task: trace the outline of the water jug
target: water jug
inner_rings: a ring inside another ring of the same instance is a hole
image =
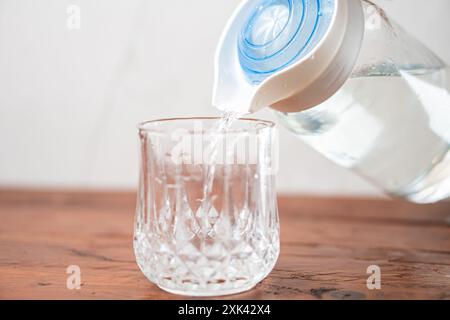
[[[217,49],[215,64],[216,75],[213,96],[213,105],[222,110],[249,113],[270,106],[282,124],[310,146],[337,164],[355,171],[391,195],[419,203],[436,202],[450,197],[450,101],[449,68],[434,53],[392,21],[381,8],[366,0],[247,0],[240,4],[226,26]]]

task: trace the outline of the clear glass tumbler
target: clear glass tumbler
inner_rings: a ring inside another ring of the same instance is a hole
[[[134,248],[139,267],[148,279],[164,290],[178,294],[194,296],[209,296],[239,293],[251,289],[271,272],[279,255],[279,224],[275,185],[275,177],[278,157],[277,132],[273,123],[249,119],[241,119],[233,122],[228,130],[219,130],[219,118],[190,118],[150,121],[140,125],[141,158],[140,181],[135,226]]]

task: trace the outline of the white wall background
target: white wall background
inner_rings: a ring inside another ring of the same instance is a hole
[[[0,187],[93,188],[135,188],[138,164],[136,126],[139,121],[163,117],[205,115],[217,115],[216,111],[210,105],[213,74],[212,60],[216,43],[225,22],[239,0],[176,0],[166,1],[144,0],[0,0]],[[288,133],[282,132],[281,167],[278,182],[280,192],[291,192],[350,195],[379,195],[378,191],[354,175],[322,158]],[[377,0],[401,24],[434,50],[446,61],[450,61],[449,21],[450,0]],[[73,3],[81,8],[81,29],[71,31],[66,27],[67,7]],[[264,112],[256,116],[270,118],[270,114]]]

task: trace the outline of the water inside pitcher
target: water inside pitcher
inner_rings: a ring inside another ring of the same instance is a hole
[[[343,0],[354,5],[349,11],[355,14],[346,18],[344,14],[336,12],[344,5],[342,0],[311,1],[279,0],[246,1],[246,14],[233,21],[242,29],[235,38],[235,54],[228,50],[227,54],[236,55],[233,71],[234,77],[227,77],[228,81],[239,80],[233,90],[228,91],[230,97],[227,101],[215,99],[217,107],[239,103],[250,104],[270,96],[269,103],[282,123],[310,146],[335,163],[355,171],[391,195],[419,203],[431,203],[450,197],[450,69],[433,53],[421,43],[409,35],[386,15],[384,11],[369,1],[363,0]],[[339,14],[349,21],[345,33],[349,40],[339,42],[335,39],[328,39]],[[323,47],[328,44],[340,46],[342,54],[327,55],[331,47],[324,53]],[[358,32],[357,13],[361,9],[362,26],[360,43],[358,43]],[[322,72],[307,91],[309,69],[312,81],[315,73]],[[232,96],[249,97],[251,99],[236,99]],[[329,59],[329,68],[322,67]],[[352,61],[351,55],[352,51],[357,53]],[[222,55],[227,46],[220,48]],[[254,99],[259,93],[263,98]]]

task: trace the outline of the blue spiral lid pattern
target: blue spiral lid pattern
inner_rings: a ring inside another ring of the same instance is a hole
[[[335,0],[257,0],[253,11],[243,26],[238,42],[238,47],[240,64],[250,82],[258,84],[271,75],[287,67],[310,53],[323,37],[329,28],[335,9]]]

